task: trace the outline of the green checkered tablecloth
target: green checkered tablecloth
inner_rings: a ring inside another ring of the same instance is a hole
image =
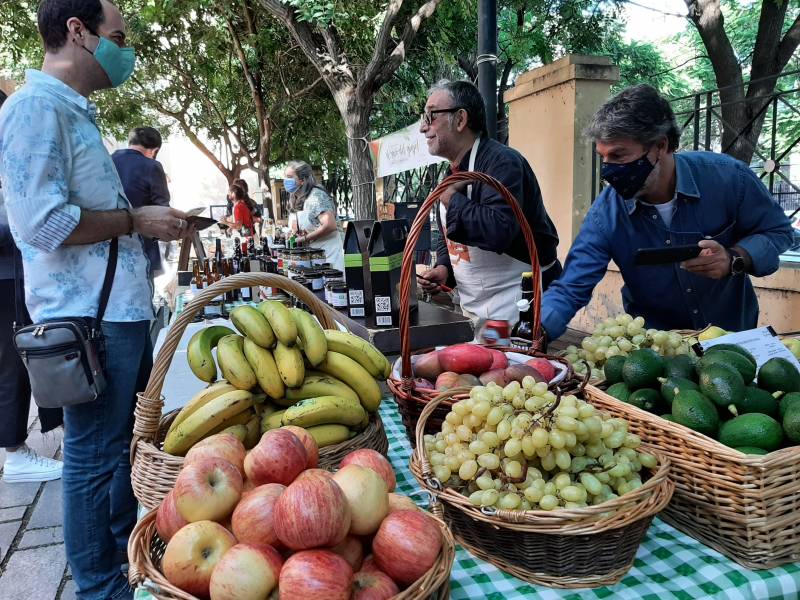
[[[458,546],[450,580],[452,600],[486,599],[491,600],[517,599],[536,600],[589,600],[609,598],[615,600],[695,600],[701,598],[735,600],[771,600],[800,598],[800,564],[791,564],[769,570],[748,571],[716,551],[705,546],[656,518],[642,542],[633,567],[622,581],[614,586],[590,589],[560,590],[529,584],[505,573]],[[390,398],[383,401],[380,412],[389,442],[389,457],[397,475],[397,492],[410,495],[422,503],[425,495],[409,470],[411,448],[394,401]],[[145,590],[138,589],[135,600],[153,600]]]

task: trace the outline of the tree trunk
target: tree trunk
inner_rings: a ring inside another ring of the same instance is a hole
[[[334,97],[345,124],[346,133],[348,137],[348,155],[351,178],[353,211],[356,219],[377,219],[377,212],[374,191],[374,171],[368,143],[370,113],[372,106],[372,97],[368,98],[365,103],[359,103],[356,98],[355,90],[349,87],[335,92]]]
[[[263,123],[259,126],[260,136],[258,152],[258,172],[261,185],[270,190],[270,178],[269,174],[270,166],[270,153],[272,133],[272,124],[267,116]],[[272,201],[264,201],[266,214],[270,219],[275,220]]]

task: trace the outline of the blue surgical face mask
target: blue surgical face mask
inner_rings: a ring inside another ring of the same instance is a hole
[[[627,163],[618,164],[602,163],[601,168],[601,177],[609,183],[619,194],[622,198],[627,200],[632,198],[640,191],[648,177],[654,169],[655,165],[651,163],[647,157],[648,151],[639,158]]]
[[[94,56],[95,59],[107,75],[113,88],[121,85],[130,78],[134,71],[136,62],[135,51],[132,47],[121,48],[113,42],[99,35],[99,43],[93,52],[84,46],[85,50]]]
[[[294,193],[299,187],[298,182],[296,178],[287,177],[283,179],[283,184],[286,191],[290,193]]]

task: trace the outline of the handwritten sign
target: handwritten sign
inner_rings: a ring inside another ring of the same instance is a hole
[[[445,159],[429,154],[426,137],[419,131],[419,122],[371,142],[370,146],[373,156],[375,166],[376,176],[381,177],[440,162]]]
[[[700,346],[705,350],[718,344],[725,343],[738,345],[749,351],[754,356],[758,369],[771,358],[779,357],[787,359],[800,370],[800,362],[781,341],[770,327],[762,327],[755,329],[732,333],[710,340],[700,342]]]

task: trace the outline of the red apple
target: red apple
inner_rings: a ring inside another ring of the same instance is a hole
[[[155,525],[160,538],[165,542],[169,541],[175,533],[188,523],[179,512],[175,503],[174,490],[170,490],[159,507],[157,512]]]
[[[210,581],[214,568],[225,553],[237,543],[234,536],[218,523],[205,520],[188,524],[176,533],[168,543],[162,561],[163,573],[169,582],[184,591],[200,598],[208,598]]]
[[[312,435],[305,429],[301,427],[289,425],[280,428],[291,432],[298,437],[305,447],[308,455],[308,462],[306,466],[307,469],[316,468],[318,464],[319,448]]]
[[[287,486],[305,469],[308,462],[308,454],[301,440],[291,432],[281,428],[265,432],[258,444],[246,455],[244,462],[244,467],[248,478],[258,485],[269,483],[280,483]]]
[[[334,546],[343,540],[349,531],[351,519],[350,508],[344,493],[337,483],[327,476],[317,475],[308,475],[295,481],[282,493],[275,504],[273,517],[274,527],[279,540],[287,547],[293,550],[301,550],[318,547]]]
[[[533,358],[525,363],[537,370],[543,377],[545,382],[549,382],[553,380],[556,374],[556,370],[550,361],[544,358]]]
[[[413,500],[407,496],[395,493],[388,493],[389,505],[389,513],[399,510],[420,510],[419,508]]]
[[[358,571],[363,563],[364,553],[362,541],[353,536],[349,535],[342,542],[330,548],[331,551],[343,557],[350,565],[354,571]]]
[[[280,598],[290,600],[350,600],[352,569],[345,559],[335,553],[325,550],[308,550],[295,553],[285,562],[279,578]]]
[[[243,482],[241,474],[237,468],[226,460],[218,458],[198,458],[195,462],[181,469],[174,487],[175,502],[179,512],[189,522],[205,520],[222,521],[230,515],[241,497]]]
[[[374,555],[370,554],[364,560],[360,569],[360,572],[381,572],[375,563]]]
[[[384,480],[386,484],[388,492],[393,492],[396,486],[396,476],[391,464],[386,457],[374,450],[365,448],[356,450],[350,453],[343,458],[340,464],[340,468],[354,464],[371,469],[379,474]]]
[[[242,494],[242,498],[248,493],[257,488],[258,486],[250,480],[245,478],[243,483]]]
[[[266,598],[277,585],[283,561],[278,552],[269,545],[261,545],[238,543],[229,549],[218,562],[212,573],[210,580],[210,600],[237,600]]]
[[[268,544],[274,546],[279,543],[274,530],[274,506],[278,498],[286,488],[283,484],[272,483],[257,487],[242,498],[236,507],[231,518],[232,530],[239,542],[254,544]]]
[[[230,433],[219,433],[204,439],[195,444],[187,453],[183,463],[184,468],[201,458],[221,458],[229,462],[238,468],[243,477],[245,476],[243,464],[246,453],[245,447],[237,437]]]
[[[496,349],[488,349],[492,354],[492,362],[489,370],[498,369],[505,369],[508,365],[508,360],[504,352]]]
[[[388,495],[386,483],[376,471],[356,464],[350,464],[343,467],[334,474],[333,478],[345,494],[350,508],[351,518],[350,533],[357,535],[369,535],[375,532],[384,518],[388,513]]]
[[[321,477],[327,479],[332,480],[333,474],[323,469],[315,468],[311,468],[303,471],[295,480],[296,481],[301,479],[312,478],[319,478]]]
[[[407,586],[421,577],[433,566],[439,555],[442,545],[441,532],[435,521],[421,511],[402,510],[393,512],[384,519],[373,541],[372,547],[376,566],[388,575],[400,586]]]
[[[401,592],[398,587],[390,577],[384,573],[378,570],[372,571],[360,571],[354,574],[352,582],[352,600],[388,600]]]

